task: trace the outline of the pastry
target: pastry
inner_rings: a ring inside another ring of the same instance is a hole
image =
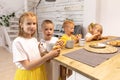
[[[108,42],[109,45],[116,46],[120,46],[120,40],[116,40]]]
[[[59,45],[57,45],[53,47],[53,50],[60,49],[62,47]]]
[[[58,49],[63,47],[65,42],[61,39],[60,40],[59,39],[53,48],[53,50]]]

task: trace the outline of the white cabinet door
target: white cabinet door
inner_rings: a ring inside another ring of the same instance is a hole
[[[74,70],[72,74],[69,78],[66,79],[69,80],[75,80],[75,76],[76,72]]]
[[[75,78],[77,78],[74,80],[92,80],[76,72]]]

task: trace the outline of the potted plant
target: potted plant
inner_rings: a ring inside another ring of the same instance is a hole
[[[2,15],[0,18],[0,26],[4,26],[9,27],[10,23],[10,21],[9,23],[10,18],[15,17],[15,12],[12,13],[8,15]]]

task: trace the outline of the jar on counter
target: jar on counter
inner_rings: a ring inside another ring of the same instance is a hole
[[[84,46],[85,44],[85,39],[81,38],[79,40],[79,46]]]

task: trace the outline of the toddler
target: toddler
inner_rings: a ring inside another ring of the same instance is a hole
[[[75,26],[73,21],[67,20],[63,23],[63,28],[65,33],[64,33],[57,43],[61,43],[62,40],[63,44],[62,47],[65,47],[68,40],[72,40],[75,42],[73,43],[78,43],[79,39],[79,37],[80,39],[82,35],[81,34],[75,35],[73,35],[74,30],[74,26]],[[66,77],[69,77],[72,73],[73,72],[69,69],[68,69],[65,67],[61,65],[60,68],[61,71],[60,72],[61,80],[66,80]]]
[[[74,31],[74,26],[75,26],[73,21],[67,20],[63,23],[64,34],[63,34],[61,38],[60,36],[60,39],[56,42],[58,43],[63,43],[63,45],[61,44],[63,48],[64,47],[65,47],[68,40],[73,40],[75,45],[77,43],[78,43],[80,38],[83,36],[81,34],[73,35]]]
[[[108,37],[103,37],[102,35],[103,29],[101,25],[96,23],[94,24],[95,23],[91,23],[88,27],[88,32],[85,37],[85,38],[87,42],[95,40],[106,39]]]

